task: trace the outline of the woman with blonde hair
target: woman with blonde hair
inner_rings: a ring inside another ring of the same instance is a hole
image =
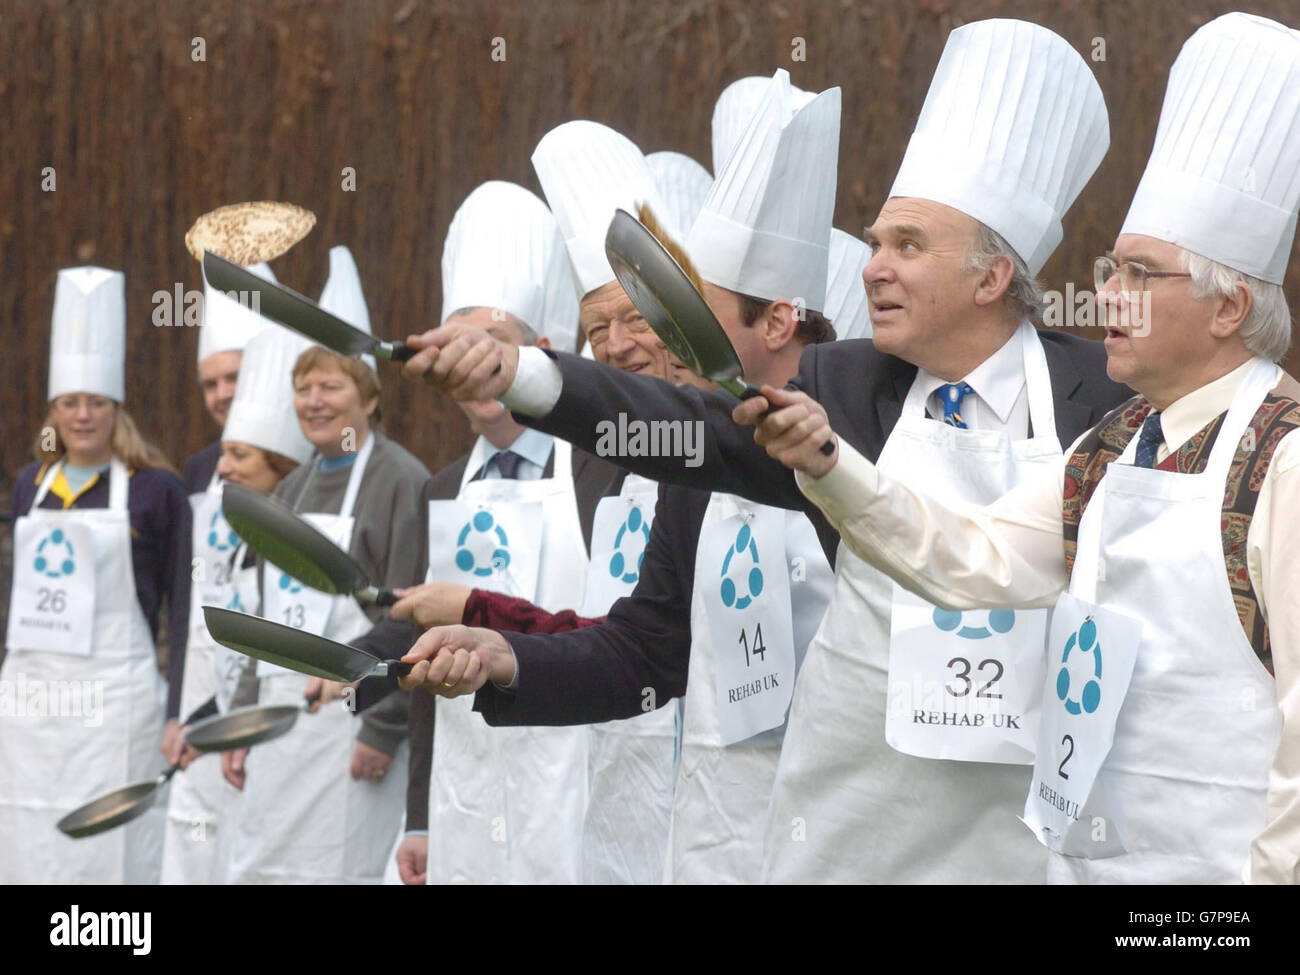
[[[14,492],[13,585],[1,682],[16,689],[11,708],[0,708],[0,883],[156,883],[161,855],[161,808],[156,808],[125,827],[89,839],[68,840],[55,827],[61,817],[90,798],[157,773],[164,717],[177,717],[188,611],[191,516],[183,486],[161,453],[143,438],[124,408],[125,310],[124,277],[120,272],[85,266],[60,271],[55,294],[49,380],[50,412],[36,444],[36,461],[20,472]],[[165,686],[157,665],[156,637],[164,604],[168,618],[169,680]]]

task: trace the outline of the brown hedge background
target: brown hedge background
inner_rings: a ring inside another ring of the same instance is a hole
[[[357,256],[376,332],[390,338],[431,325],[440,307],[439,260],[443,237],[457,203],[482,179],[505,178],[538,189],[527,158],[541,134],[566,119],[585,116],[620,128],[647,151],[676,148],[709,164],[709,122],[715,95],[736,77],[786,67],[801,88],[844,87],[837,225],[856,233],[871,220],[886,194],[948,30],[970,20],[1005,15],[1035,20],[1057,30],[1090,59],[1100,37],[1106,59],[1091,62],[1111,108],[1113,146],[1066,223],[1066,240],[1044,273],[1050,284],[1090,286],[1090,260],[1113,240],[1150,148],[1169,65],[1186,36],[1208,19],[1235,7],[1300,24],[1296,0],[1141,2],[1130,0],[915,0],[908,2],[737,0],[490,2],[475,0],[263,0],[257,3],[148,0],[0,0],[0,259],[0,312],[6,337],[0,379],[0,502],[26,458],[43,414],[53,287],[58,268],[87,262],[125,270],[129,285],[128,409],[178,464],[218,433],[202,410],[194,374],[195,330],[151,325],[153,291],[202,287],[198,269],[182,242],[194,217],[220,204],[262,198],[290,200],[314,210],[319,222],[309,237],[273,265],[281,281],[312,296],[323,286],[329,245],[345,242]],[[387,429],[436,470],[468,447],[468,428],[450,403],[385,371]],[[356,192],[341,189],[343,167],[356,169]],[[42,191],[43,167],[54,167],[58,189]],[[505,61],[492,60],[493,38],[505,39]],[[206,61],[192,60],[194,38],[203,38]],[[807,60],[792,62],[797,38],[803,39]],[[1295,259],[1289,281],[1293,303],[1298,296]]]

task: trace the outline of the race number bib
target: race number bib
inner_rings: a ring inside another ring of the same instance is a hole
[[[925,758],[1017,764],[1033,764],[1038,732],[1040,699],[1045,670],[1043,645],[1047,621],[1046,610],[970,610],[959,612],[940,609],[895,584],[892,608],[886,740],[897,751]]]
[[[1125,850],[1113,813],[1097,790],[1098,775],[1113,743],[1116,723],[1131,681],[1142,630],[1140,622],[1065,594],[1060,597],[1053,613],[1047,651],[1048,671],[1045,682],[1036,763],[1022,819],[1046,847],[1067,855],[1095,858],[1119,855]]]
[[[582,615],[597,616],[605,614],[616,600],[631,594],[639,579],[642,564],[654,517],[657,489],[649,491],[603,498],[598,504],[593,523],[591,550]]]
[[[194,507],[193,593],[191,601],[191,626],[202,625],[201,609],[204,605],[224,606],[231,596],[232,559],[241,541],[223,516],[219,491],[209,490],[197,498]]]
[[[332,611],[338,597],[316,590],[271,564],[265,563],[263,570],[262,616],[275,622],[311,633],[324,636],[328,634]],[[307,514],[303,516],[345,551],[350,541],[352,523],[350,518]],[[259,659],[257,666],[258,677],[294,672],[275,664]]]
[[[55,526],[51,520],[22,518],[16,526],[14,544],[14,575],[6,645],[11,648],[86,656],[91,655],[96,602],[96,566],[90,531],[86,526],[72,522]]]
[[[704,599],[710,631],[720,735],[723,745],[739,742],[783,724],[791,696],[796,663],[785,542],[785,512],[760,507],[706,524],[701,531],[696,572],[712,570],[713,576],[697,580]]]
[[[429,580],[455,582],[532,601],[536,595],[543,534],[543,506],[541,502],[514,502],[502,500],[475,501],[445,500],[429,502]],[[500,481],[490,484],[512,486],[518,482]]]

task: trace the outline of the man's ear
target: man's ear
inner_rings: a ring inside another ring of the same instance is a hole
[[[778,299],[770,304],[764,314],[763,319],[764,332],[763,336],[766,347],[771,351],[777,351],[785,347],[795,336],[799,323],[799,311],[792,302]]]
[[[1009,287],[1014,274],[1014,269],[1011,259],[1005,256],[999,256],[993,260],[989,269],[983,272],[976,282],[973,298],[976,306],[986,306],[1002,299]]]
[[[1218,298],[1215,313],[1210,325],[1210,334],[1217,339],[1226,339],[1236,334],[1253,306],[1253,295],[1245,282],[1238,281],[1231,296]]]

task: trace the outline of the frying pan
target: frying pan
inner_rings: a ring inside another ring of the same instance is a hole
[[[370,676],[405,676],[413,666],[396,660],[382,660],[369,652],[266,619],[211,606],[203,606],[203,613],[208,630],[213,639],[232,650],[312,676],[348,683],[355,682]]]
[[[384,607],[393,605],[397,599],[390,589],[372,586],[363,570],[348,554],[280,499],[227,481],[223,488],[222,511],[229,525],[257,554],[311,588],[335,595],[351,595],[362,603]]]
[[[72,838],[82,838],[100,833],[126,823],[145,813],[152,804],[155,792],[168,781],[181,767],[176,763],[153,779],[133,784],[109,793],[81,806],[64,816],[57,824],[58,829]],[[215,713],[218,708],[214,697],[206,701],[187,718],[183,724],[188,725]]]
[[[252,706],[235,709],[223,715],[216,715],[189,726],[183,736],[190,746],[203,753],[227,751],[251,746],[278,738],[292,729],[301,713],[309,711],[322,695],[317,691],[306,698],[303,705]]]
[[[728,337],[705,300],[678,263],[651,231],[628,212],[618,209],[608,229],[605,244],[606,254],[619,283],[666,347],[691,371],[718,384],[742,401],[760,395],[759,390],[744,381],[741,363]],[[820,447],[823,454],[830,455],[836,449],[832,440]]]
[[[285,706],[241,708],[226,715],[218,715],[215,697],[206,702],[184,722],[186,742],[202,753],[227,751],[267,741],[282,735],[292,728],[300,712],[309,709],[320,698],[320,692],[307,698],[303,707]],[[153,779],[127,786],[91,801],[66,815],[56,824],[60,830],[72,838],[82,838],[98,834],[127,823],[145,813],[153,803],[154,794],[181,768],[178,762]]]
[[[203,259],[204,273],[210,285],[221,292],[258,293],[258,313],[302,334],[316,343],[346,356],[374,355],[378,359],[400,362],[412,357],[418,351],[403,344],[382,341],[327,311],[310,299],[282,285],[267,281],[210,251],[205,251]]]

